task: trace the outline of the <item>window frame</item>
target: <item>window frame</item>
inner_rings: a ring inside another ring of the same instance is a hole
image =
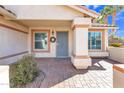
[[[88,31],[88,50],[91,51],[102,51],[103,49],[102,45],[103,47],[103,38],[102,40],[103,36],[103,35],[101,31]],[[101,48],[99,49],[89,49],[89,32],[91,33],[94,32],[92,33],[99,32],[101,33]]]
[[[32,39],[32,46],[31,44],[32,48],[32,52],[50,52],[50,29],[33,29],[31,30],[32,32],[32,37],[31,35]],[[48,38],[47,41],[47,49],[35,49],[35,33],[47,33]]]

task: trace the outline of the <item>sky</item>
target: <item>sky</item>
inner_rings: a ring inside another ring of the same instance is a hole
[[[116,31],[115,35],[121,37],[123,37],[124,39],[124,9],[120,12],[122,13],[118,12],[116,18],[116,25],[120,28]],[[94,10],[97,12],[99,12],[106,6],[104,5],[86,5],[87,8]],[[112,18],[110,15],[108,18],[108,23],[111,24],[112,22]]]

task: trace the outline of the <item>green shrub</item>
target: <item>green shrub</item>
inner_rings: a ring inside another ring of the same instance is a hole
[[[122,43],[111,43],[110,46],[117,47],[121,47],[122,45]]]
[[[28,83],[33,81],[36,76],[37,78],[39,71],[37,67],[37,65],[33,56],[31,55],[27,55],[25,56],[21,59],[16,62],[18,63],[12,64],[10,66],[10,87],[18,87],[26,85]]]

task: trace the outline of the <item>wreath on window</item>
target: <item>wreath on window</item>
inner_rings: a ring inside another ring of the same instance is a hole
[[[54,43],[56,40],[56,38],[55,37],[51,37],[50,40],[50,42]]]

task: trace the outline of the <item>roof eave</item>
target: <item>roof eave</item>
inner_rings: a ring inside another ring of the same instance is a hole
[[[97,13],[96,12],[85,7],[80,5],[66,5],[69,7],[78,11],[82,13],[84,13],[88,15],[93,18],[98,18],[100,15],[101,14]]]
[[[91,25],[90,29],[107,29],[105,30],[112,29],[119,29],[119,27],[92,27]]]
[[[16,16],[4,9],[0,7],[0,14],[2,15],[7,19],[16,19]]]

